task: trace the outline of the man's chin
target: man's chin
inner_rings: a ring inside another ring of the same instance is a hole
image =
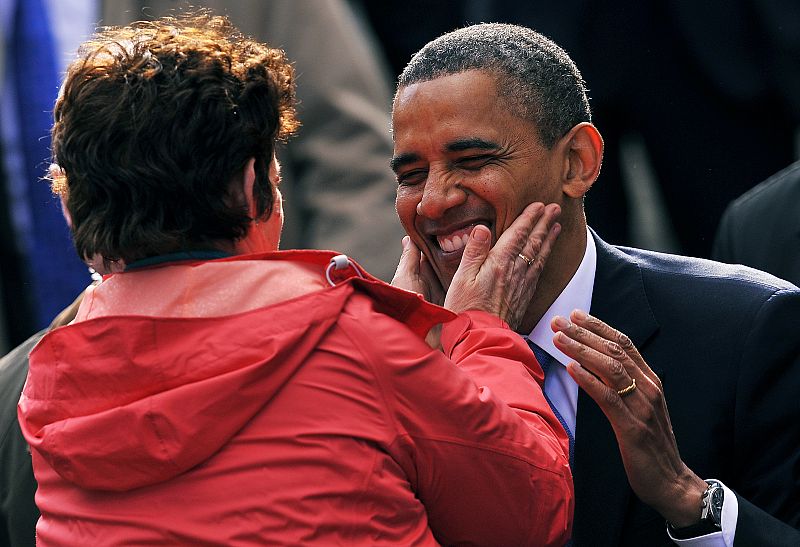
[[[440,257],[435,268],[435,272],[442,286],[446,291],[449,287],[460,265],[463,252],[449,253],[451,255],[449,256]]]
[[[454,268],[452,271],[440,269],[436,269],[435,273],[441,285],[446,293],[452,282],[456,270]]]

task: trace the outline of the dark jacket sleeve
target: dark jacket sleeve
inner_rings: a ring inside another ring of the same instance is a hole
[[[37,486],[32,470],[31,459],[27,444],[22,436],[17,419],[17,403],[27,375],[28,367],[28,353],[43,335],[43,332],[37,333],[0,360],[0,544],[21,547],[35,545],[35,526],[40,514],[33,500]]]
[[[797,547],[800,543],[800,530],[780,521],[741,497],[737,495],[738,507],[738,514],[737,529],[734,541],[736,547],[758,546],[771,547]]]
[[[769,546],[800,545],[800,420],[800,290],[778,290],[765,302],[755,317],[744,342],[738,386],[735,441],[738,480],[729,486],[736,492],[739,510],[735,539],[736,545],[752,545]]]

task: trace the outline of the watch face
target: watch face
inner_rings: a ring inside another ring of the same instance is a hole
[[[721,524],[721,515],[724,498],[724,489],[720,486],[711,489],[710,496],[710,513],[712,518],[717,524]]]

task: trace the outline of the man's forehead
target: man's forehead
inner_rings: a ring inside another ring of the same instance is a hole
[[[498,89],[500,75],[482,70],[470,70],[414,83],[398,88],[393,104],[391,128],[394,137],[406,129],[418,129],[422,123],[428,123],[429,127],[438,129],[452,123],[454,130],[460,132],[459,138],[469,137],[468,127],[457,128],[456,126],[473,124],[482,128],[477,132],[479,137],[485,137],[487,128],[491,128],[501,134],[503,130],[502,125],[522,123],[531,125],[538,133],[538,128],[505,93]],[[446,140],[451,140],[452,136],[447,136]]]
[[[466,93],[479,93],[483,95],[495,95],[496,87],[498,80],[498,75],[489,71],[477,69],[471,69],[460,72],[447,73],[431,78],[409,83],[398,87],[394,99],[395,108],[400,101],[416,98],[418,94],[423,94],[430,89],[448,87],[451,92]],[[482,82],[480,86],[470,85],[478,81]]]
[[[414,133],[435,133],[438,142],[465,141],[474,137],[484,137],[485,128],[493,125],[492,120],[493,114],[497,107],[497,96],[492,92],[470,80],[448,80],[449,76],[437,79],[413,84],[399,90],[395,100],[392,115],[392,128],[395,138],[401,137],[407,131]],[[473,132],[468,128],[479,126],[484,129]]]

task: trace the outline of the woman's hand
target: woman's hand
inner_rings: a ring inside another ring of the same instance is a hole
[[[402,241],[403,249],[395,274],[391,282],[393,286],[421,294],[427,301],[442,306],[444,299],[444,291],[430,264],[425,256],[411,240],[409,236],[405,236]]]
[[[492,248],[490,229],[479,224],[472,231],[463,253],[460,265],[453,278],[444,300],[444,307],[457,313],[469,310],[481,310],[500,317],[514,330],[518,328],[533,296],[540,275],[560,230],[560,225],[556,221],[561,211],[557,204],[534,203],[529,205],[499,238]]]

